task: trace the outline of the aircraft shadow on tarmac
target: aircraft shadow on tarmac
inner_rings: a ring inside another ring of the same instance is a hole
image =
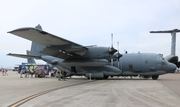
[[[114,78],[109,77],[108,79],[90,79],[93,80],[108,80],[106,81],[111,80],[153,80],[149,78],[143,78],[139,77],[141,78],[136,77],[132,77],[132,79],[129,77],[124,77],[126,78],[122,77],[112,77]],[[80,78],[82,77],[78,78],[72,78],[74,77],[70,78],[66,78],[66,80],[72,79],[75,80],[88,80],[88,79],[84,77]],[[161,80],[167,80],[165,79],[158,79]]]

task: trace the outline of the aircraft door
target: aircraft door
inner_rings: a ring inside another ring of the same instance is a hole
[[[144,65],[143,71],[148,72],[148,68],[150,61],[149,63],[148,56],[147,55],[143,55],[142,61],[143,63],[143,67]]]
[[[133,71],[133,64],[131,60],[129,60],[129,66],[128,64],[129,71]]]
[[[148,72],[152,72],[156,71],[157,67],[156,69],[157,62],[157,58],[156,54],[151,54],[147,55],[144,55],[143,57],[144,65],[143,63],[144,67],[144,70],[142,71]]]
[[[71,72],[74,73],[78,73],[76,71],[76,67],[75,66],[71,66]]]

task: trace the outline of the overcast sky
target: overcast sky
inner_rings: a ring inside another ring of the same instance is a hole
[[[130,53],[134,52],[135,53],[139,52],[144,53],[161,53],[165,56],[170,55],[171,39],[170,34],[150,34],[149,31],[154,30],[169,30],[177,28],[180,29],[180,0],[48,0],[7,0],[0,0],[0,39],[0,66],[7,67],[11,67],[26,61],[26,59],[18,58],[5,55],[9,53],[13,53],[26,54],[26,50],[30,50],[31,42],[22,38],[7,33],[7,32],[18,28],[25,27],[34,27],[39,24],[42,26],[43,30],[55,35],[69,40],[85,46],[92,45],[105,46],[109,47],[111,43],[111,33],[115,34],[114,35],[114,47],[117,48],[117,42],[121,43],[120,44],[120,52],[124,54],[124,50],[126,50]],[[180,56],[180,34],[177,33],[176,55]],[[45,63],[40,61],[36,61],[39,63]]]

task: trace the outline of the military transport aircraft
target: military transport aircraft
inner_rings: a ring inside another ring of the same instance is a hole
[[[120,54],[119,49],[117,50],[113,48],[113,44],[111,47],[88,46],[84,46],[65,39],[54,35],[42,30],[41,26],[39,25],[34,28],[30,27],[17,29],[9,32],[7,32],[15,35],[32,41],[31,51],[31,55],[27,55],[15,54],[9,53],[8,55],[17,57],[26,58],[32,58],[44,60],[46,62],[69,74],[74,75],[83,75],[89,78],[93,78],[106,79],[110,76],[142,76],[145,78],[150,77],[154,80],[158,79],[159,75],[170,73],[174,72],[177,68],[175,64],[171,63],[164,59],[162,54],[148,53],[132,53]]]

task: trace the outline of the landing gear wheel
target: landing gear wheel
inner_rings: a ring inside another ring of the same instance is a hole
[[[92,78],[88,77],[87,78],[89,80],[93,80],[97,78],[90,77]]]
[[[160,75],[153,75],[152,78],[153,80],[157,80],[159,76]]]

